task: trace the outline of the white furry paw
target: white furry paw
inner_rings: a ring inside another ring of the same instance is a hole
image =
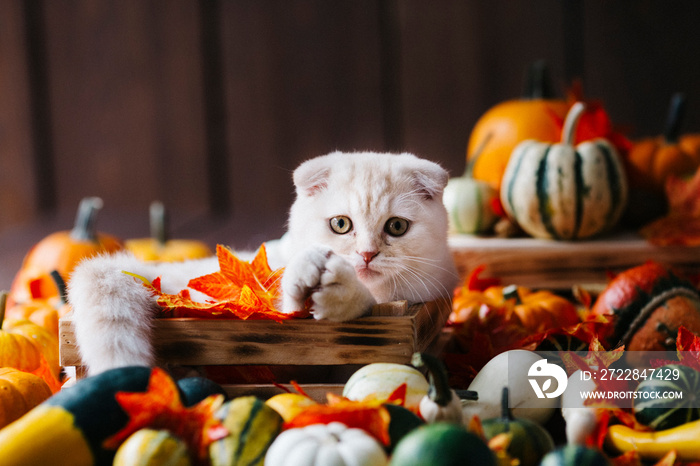
[[[310,297],[312,301],[312,307],[311,312],[316,319],[326,319],[336,321],[343,321],[353,319],[365,314],[376,301],[367,288],[359,281],[354,268],[350,263],[327,248],[323,247],[315,247],[306,250],[295,256],[286,268],[282,279],[283,299],[283,312],[293,312],[303,309],[306,301]]]

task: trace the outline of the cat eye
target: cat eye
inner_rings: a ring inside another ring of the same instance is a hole
[[[408,220],[402,218],[396,217],[392,217],[385,223],[384,231],[388,234],[395,237],[402,236],[408,230],[409,224]]]
[[[345,216],[338,216],[330,219],[330,227],[335,233],[340,234],[345,234],[349,232],[352,228],[352,222],[349,217]]]

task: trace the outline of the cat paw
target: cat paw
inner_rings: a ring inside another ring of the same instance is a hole
[[[282,281],[283,295],[283,309],[287,312],[293,312],[302,309],[309,296],[313,302],[311,312],[315,319],[324,319],[336,321],[343,321],[356,318],[366,313],[369,308],[376,303],[370,292],[358,279],[354,267],[347,261],[338,255],[332,252],[330,248],[316,247],[307,250],[295,257],[285,269]]]

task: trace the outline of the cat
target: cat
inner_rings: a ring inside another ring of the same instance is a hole
[[[414,303],[450,296],[459,279],[447,242],[448,220],[442,197],[449,173],[438,164],[407,153],[336,152],[304,161],[293,173],[296,197],[290,209],[286,233],[279,239],[265,243],[268,259],[272,268],[284,266],[280,310],[287,313],[302,310],[310,296],[313,318],[343,321],[363,316],[375,303],[404,300]],[[161,277],[162,292],[176,293],[185,288],[189,280],[219,270],[216,258],[173,263],[143,263],[127,252],[89,258],[78,265],[69,279],[68,299],[73,309],[73,320],[78,348],[89,375],[124,365],[153,365],[155,360],[151,340],[152,321],[157,309],[154,297],[141,283],[122,272],[128,271],[151,280]],[[202,300],[207,297],[193,291],[193,298]],[[237,253],[243,259],[252,255]]]

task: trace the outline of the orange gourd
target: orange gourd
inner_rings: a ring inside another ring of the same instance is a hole
[[[473,158],[481,146],[485,147],[472,167],[473,178],[487,182],[497,190],[500,189],[501,179],[513,149],[522,141],[530,139],[553,143],[559,141],[561,134],[561,123],[564,119],[570,106],[566,101],[552,98],[545,66],[543,62],[537,62],[529,69],[525,97],[518,99],[505,101],[494,106],[481,116],[472,130],[467,147],[467,161]],[[488,138],[488,145],[483,144]]]
[[[38,376],[12,368],[4,367],[0,369],[0,428],[4,427],[19,418],[50,397],[52,393],[46,382]]]
[[[0,294],[0,367],[10,367],[25,371],[33,371],[40,367],[41,361],[41,352],[31,339],[20,333],[15,332],[14,330],[5,328],[4,314],[7,295],[6,291]]]
[[[151,238],[128,239],[124,246],[138,258],[143,261],[174,262],[208,257],[213,255],[211,248],[203,242],[191,239],[168,239],[166,209],[161,202],[153,202],[150,207],[150,222]]]
[[[96,212],[102,207],[102,200],[93,196],[82,200],[79,206],[74,228],[69,231],[60,231],[52,233],[40,241],[27,253],[19,270],[13,281],[8,300],[8,307],[12,307],[16,303],[20,303],[39,298],[48,299],[59,295],[50,273],[55,270],[68,280],[73,269],[80,260],[102,253],[114,252],[123,248],[122,241],[113,236],[95,231]]]
[[[21,320],[28,320],[37,325],[47,330],[58,338],[58,323],[59,319],[65,316],[71,308],[66,299],[66,285],[59,273],[54,270],[51,275],[55,282],[60,296],[46,299],[33,299],[21,303],[17,303],[6,310],[6,317],[10,319]]]
[[[663,196],[665,182],[668,177],[672,175],[680,177],[694,173],[700,165],[700,134],[694,134],[681,135],[680,130],[686,107],[686,99],[683,94],[677,93],[672,97],[664,134],[659,136],[644,138],[634,143],[629,151],[628,158],[630,183],[633,187],[651,190],[651,191]]]

